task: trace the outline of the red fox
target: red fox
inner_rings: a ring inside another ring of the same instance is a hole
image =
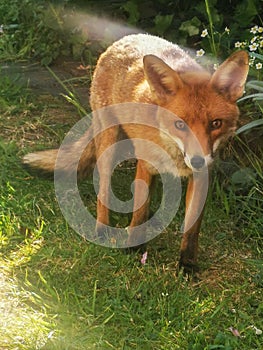
[[[157,123],[157,128],[145,125],[135,118],[133,123],[124,123],[119,115],[118,124],[108,127],[102,132],[94,134],[96,120],[85,135],[64,150],[60,157],[59,170],[70,171],[73,166],[77,166],[79,177],[84,177],[90,173],[105,150],[121,139],[138,139],[150,140],[166,151],[173,160],[176,176],[188,177],[186,200],[186,218],[180,252],[180,266],[193,269],[197,262],[198,238],[203,212],[202,199],[204,182],[202,176],[203,171],[212,163],[216,150],[234,133],[239,114],[236,100],[242,96],[249,68],[249,57],[245,51],[234,52],[212,75],[203,68],[183,50],[176,45],[158,37],[145,34],[135,34],[124,37],[111,45],[99,58],[94,74],[91,87],[90,104],[96,118],[96,112],[105,107],[125,103],[138,103],[155,105],[167,111],[175,117],[161,118]],[[156,169],[148,162],[138,157],[135,180],[144,180],[149,189],[147,200],[141,205],[142,190],[140,181],[135,181],[133,214],[129,229],[128,244],[135,246],[142,241],[143,232],[135,228],[147,220],[148,216],[151,190]],[[109,224],[109,191],[112,159],[110,157],[102,164],[97,165],[100,180],[97,204],[97,232]],[[48,150],[25,155],[23,161],[31,166],[49,171],[54,171],[58,150]],[[83,146],[88,135],[95,135],[87,147]],[[74,158],[77,151],[84,148],[79,160]],[[190,131],[194,134],[200,149],[190,136]],[[190,218],[197,214],[197,219],[192,222]],[[146,120],[152,116],[145,116]],[[162,159],[155,154],[155,158]],[[167,170],[173,172],[173,168]]]

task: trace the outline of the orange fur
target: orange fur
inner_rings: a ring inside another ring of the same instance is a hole
[[[236,52],[225,61],[212,75],[195,62],[188,54],[176,45],[157,37],[143,34],[126,36],[113,44],[100,57],[95,70],[91,88],[90,104],[94,112],[98,111],[102,108],[128,102],[153,104],[161,107],[173,114],[175,118],[166,118],[155,116],[153,121],[155,126],[143,125],[143,120],[151,117],[134,116],[133,123],[125,123],[121,116],[117,116],[119,126],[113,126],[98,134],[95,133],[98,122],[107,125],[107,121],[99,121],[95,112],[93,123],[87,132],[95,137],[83,151],[78,167],[80,177],[90,172],[99,158],[107,148],[123,138],[136,138],[152,141],[167,152],[174,161],[175,166],[167,168],[165,161],[160,154],[149,147],[145,151],[158,161],[165,171],[171,172],[176,176],[188,176],[189,180],[186,201],[186,223],[182,242],[180,263],[186,267],[196,265],[198,238],[203,210],[199,204],[201,200],[198,191],[203,185],[201,176],[197,176],[197,180],[193,181],[193,172],[202,172],[203,167],[210,165],[217,149],[235,130],[239,112],[235,101],[242,96],[248,70],[248,54],[243,51]],[[97,205],[97,230],[101,230],[103,225],[109,225],[108,195],[108,187],[110,183],[110,159],[103,164],[99,164],[100,184]],[[143,234],[134,228],[147,220],[150,195],[144,205],[134,211],[129,230],[129,244],[135,245],[142,240],[138,236]],[[23,161],[29,165],[50,170],[54,168],[56,150],[27,154]],[[143,179],[151,188],[156,169],[146,161],[140,159],[137,163],[136,179]],[[74,164],[74,149],[82,147],[87,136],[84,135],[80,140],[63,151],[65,155],[65,161],[60,164],[60,170],[69,171]],[[192,138],[188,130],[177,124],[178,117],[191,129],[197,139]],[[134,194],[134,208],[140,197],[140,187],[138,184]],[[187,224],[199,209],[198,219],[190,228]],[[51,152],[49,161],[47,152]],[[200,144],[199,151],[196,144]]]

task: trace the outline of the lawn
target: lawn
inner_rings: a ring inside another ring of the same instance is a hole
[[[1,247],[0,298],[0,349],[24,349],[67,350],[107,349],[206,350],[218,349],[231,350],[254,350],[263,348],[263,291],[262,178],[262,158],[258,160],[252,150],[243,157],[240,167],[252,159],[257,164],[258,180],[247,192],[241,191],[236,180],[235,185],[231,184],[220,162],[215,168],[201,235],[199,261],[200,272],[193,276],[185,276],[178,269],[180,238],[179,229],[183,214],[183,204],[171,224],[163,233],[148,244],[147,249],[148,256],[145,263],[141,263],[142,253],[127,254],[122,250],[105,248],[86,241],[70,228],[61,213],[57,203],[52,179],[31,172],[22,166],[21,158],[27,152],[59,145],[67,131],[80,117],[78,111],[62,97],[21,87],[15,78],[1,75],[0,80],[0,171],[0,243]],[[90,180],[80,186],[90,212],[95,210],[95,198]],[[117,191],[121,192],[133,170],[124,168],[115,172]],[[237,152],[241,153],[245,146],[237,142]],[[125,225],[127,218],[121,217],[121,224]],[[88,92],[88,81],[85,86]]]

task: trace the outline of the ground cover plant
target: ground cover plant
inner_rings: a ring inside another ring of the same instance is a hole
[[[55,349],[121,349],[246,350],[263,349],[263,328],[262,185],[262,85],[260,71],[254,66],[251,77],[256,83],[251,82],[247,87],[247,93],[250,97],[240,101],[243,128],[225,150],[215,165],[200,243],[200,272],[195,276],[185,276],[178,271],[177,264],[180,240],[180,226],[183,215],[183,204],[170,226],[147,246],[147,258],[140,253],[126,254],[122,251],[100,247],[84,240],[68,226],[57,204],[52,179],[30,172],[21,165],[21,157],[28,151],[56,146],[60,144],[65,134],[83,114],[83,108],[75,108],[79,101],[72,90],[75,79],[64,81],[61,91],[68,98],[35,91],[19,80],[19,76],[0,74],[0,248],[0,311],[0,349]],[[127,177],[132,177],[133,165],[117,168],[113,182],[117,193],[124,197],[123,190],[127,183]],[[89,180],[81,185],[81,192],[90,211],[96,213],[95,195]],[[125,225],[127,218],[115,216],[116,225]],[[132,13],[132,5],[135,1],[127,2],[126,13]],[[200,36],[203,30],[210,27],[209,22],[198,30]],[[208,42],[199,47],[207,52]],[[258,50],[257,63],[263,62]],[[247,33],[255,26],[248,24]],[[210,39],[207,34],[201,41]],[[219,33],[224,33],[225,23]],[[89,83],[85,81],[87,91]]]

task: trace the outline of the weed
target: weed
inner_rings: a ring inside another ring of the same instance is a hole
[[[88,111],[84,109],[84,108],[81,104],[76,95],[73,91],[72,93],[72,89],[69,89],[65,83],[56,75],[54,71],[48,67],[47,68],[50,73],[59,83],[65,91],[68,94],[62,94],[63,97],[71,104],[77,109],[78,113],[82,116],[86,116],[88,115]]]

